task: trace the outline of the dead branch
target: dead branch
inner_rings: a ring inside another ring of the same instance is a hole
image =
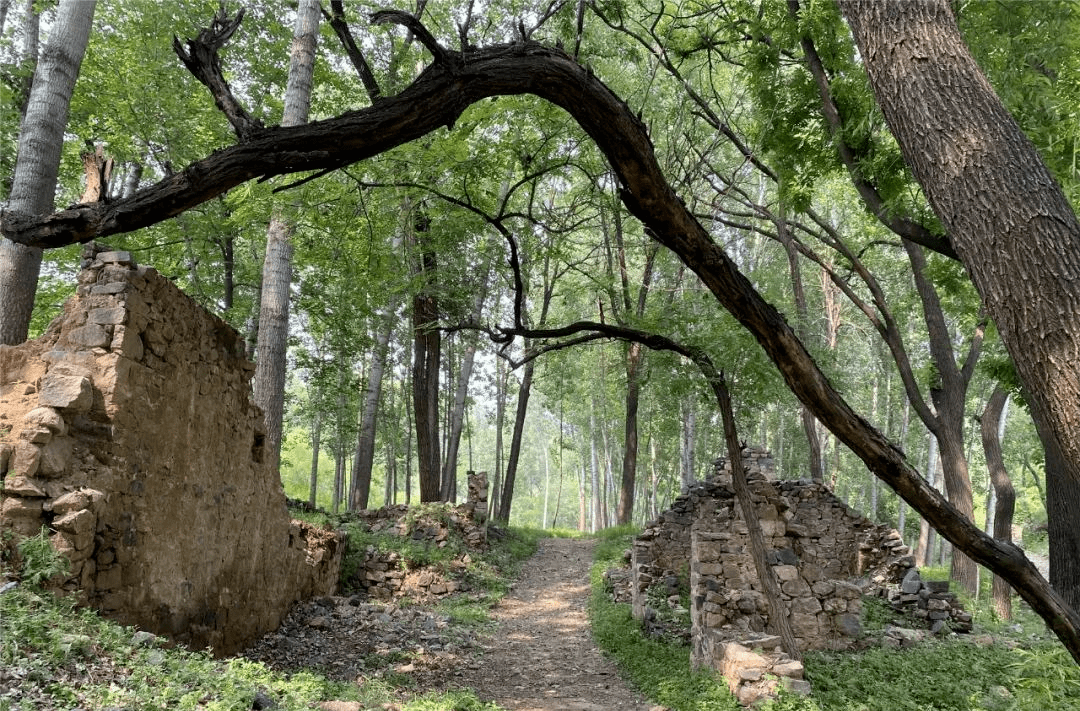
[[[234,96],[223,74],[218,53],[240,26],[244,13],[243,8],[230,20],[223,6],[215,16],[210,26],[201,30],[196,39],[188,39],[186,48],[174,34],[173,41],[174,51],[190,72],[209,89],[217,107],[223,112],[242,142],[250,138],[254,133],[263,128],[263,124],[248,113]]]

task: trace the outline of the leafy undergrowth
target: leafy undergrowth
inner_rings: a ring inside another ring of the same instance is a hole
[[[814,690],[810,697],[787,695],[758,707],[764,711],[1080,711],[1080,669],[1062,647],[1030,619],[1031,612],[1017,605],[1018,621],[989,625],[998,642],[991,644],[979,634],[923,643],[916,648],[902,650],[875,648],[859,653],[808,652],[805,659],[806,675]],[[716,675],[689,672],[689,651],[685,645],[664,642],[645,637],[626,604],[614,604],[604,589],[603,572],[619,565],[636,531],[627,527],[601,532],[592,573],[590,616],[594,635],[601,648],[617,662],[626,679],[653,700],[675,711],[714,711],[740,708]],[[888,615],[878,606],[868,605],[867,629],[883,626]]]
[[[32,541],[23,552],[20,584],[0,593],[0,711],[106,710],[197,709],[211,711],[238,711],[266,707],[268,701],[281,711],[317,708],[318,701],[359,701],[365,709],[396,708],[405,711],[499,711],[499,706],[481,701],[470,691],[439,692],[416,696],[408,690],[409,678],[399,679],[393,674],[368,678],[361,685],[336,682],[309,671],[285,675],[243,658],[214,660],[209,654],[168,647],[163,639],[102,619],[90,610],[77,608],[71,598],[59,598],[36,585],[50,576],[59,561],[50,546],[34,548]],[[484,622],[493,603],[506,592],[509,580],[536,548],[539,530],[502,531],[487,551],[477,554],[468,572],[478,584],[472,593],[444,603],[447,612],[460,621]],[[13,565],[6,565],[8,574],[14,575]]]

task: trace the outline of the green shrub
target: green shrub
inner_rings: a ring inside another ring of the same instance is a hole
[[[43,526],[38,535],[30,537],[21,542],[17,546],[18,553],[21,560],[21,572],[20,576],[23,584],[33,587],[39,587],[55,577],[66,576],[70,570],[70,561],[52,546],[48,529]]]

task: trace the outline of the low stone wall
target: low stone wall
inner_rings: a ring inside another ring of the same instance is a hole
[[[744,670],[727,677],[735,694],[750,699],[775,690],[777,677],[789,677],[788,687],[802,690],[801,669],[780,653],[780,638],[770,634],[768,606],[749,551],[748,534],[725,461],[719,459],[714,477],[690,486],[663,515],[634,541],[631,558],[631,592],[634,615],[646,621],[655,617],[648,602],[669,595],[678,584],[689,587],[692,666]],[[899,583],[915,563],[897,531],[872,523],[829,492],[824,486],[808,481],[770,481],[772,459],[760,449],[746,449],[743,454],[750,493],[765,540],[769,562],[778,580],[785,612],[791,622],[800,649],[850,649],[860,644],[862,597],[866,590]],[[748,650],[761,649],[748,667],[731,659],[750,659]],[[671,594],[666,603],[676,605],[678,597]],[[660,596],[650,591],[655,586],[662,588]]]
[[[263,416],[251,401],[250,381],[255,367],[245,358],[242,339],[229,325],[209,314],[152,269],[135,265],[127,253],[90,250],[86,252],[77,294],[42,338],[16,347],[0,346],[0,476],[3,482],[0,525],[22,537],[48,527],[53,545],[72,561],[72,576],[60,584],[109,616],[190,645],[228,654],[262,633],[275,628],[294,601],[335,591],[342,551],[338,535],[289,518],[278,474],[263,463]]]

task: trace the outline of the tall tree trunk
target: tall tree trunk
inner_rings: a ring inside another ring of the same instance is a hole
[[[354,510],[364,510],[368,507],[377,430],[378,413],[382,387],[382,381],[388,356],[389,344],[396,317],[396,304],[391,303],[381,315],[379,321],[363,396],[362,413],[356,448],[353,460],[353,474],[349,509]]]
[[[446,450],[443,465],[441,495],[443,501],[452,501],[456,493],[456,483],[459,447],[465,418],[465,410],[470,381],[475,361],[476,343],[472,336],[468,337],[458,376],[452,407],[449,414],[449,425]],[[474,323],[479,323],[487,292],[490,275],[490,262],[482,268],[483,275],[477,292],[474,297],[472,311],[469,318]]]
[[[266,450],[269,464],[276,471],[280,464],[289,323],[289,306],[293,247],[291,241],[292,225],[276,208],[269,224],[263,265],[256,351],[257,357],[253,388],[255,402],[263,410],[266,428]],[[318,0],[300,0],[297,10],[282,121],[282,126],[297,126],[307,123],[310,104],[320,11]]]
[[[520,458],[525,420],[527,413],[535,364],[535,360],[531,360],[524,365],[522,380],[518,390],[515,418],[502,493],[499,514],[499,520],[505,523],[509,522],[517,469]]]
[[[627,345],[626,364],[626,383],[624,433],[624,450],[620,493],[616,515],[616,525],[630,524],[633,510],[638,448],[638,413],[641,385],[641,378],[640,374],[644,355],[641,344],[631,343]]]
[[[788,262],[789,271],[796,311],[795,331],[802,341],[809,345],[811,341],[808,325],[808,311],[807,300],[800,267],[798,253],[789,232],[782,203],[780,213],[775,222],[778,237],[784,247]],[[806,405],[800,403],[800,420],[808,445],[809,471],[813,482],[824,483],[824,472],[820,429],[817,420]]]
[[[578,495],[578,511],[579,515],[578,522],[578,531],[583,533],[589,530],[588,521],[588,506],[586,492],[586,462],[583,456],[580,461],[578,484],[579,484]]]
[[[1001,448],[1001,440],[1004,429],[1005,415],[1009,394],[998,384],[991,395],[983,412],[980,426],[982,439],[988,470],[995,494],[996,502],[994,510],[993,534],[995,538],[1004,542],[1010,542],[1015,500],[1015,491],[1004,465]],[[998,575],[994,575],[992,586],[992,605],[1000,619],[1008,620],[1012,619],[1011,588],[1005,580]]]
[[[502,520],[500,510],[502,486],[502,474],[504,470],[503,453],[504,445],[503,441],[508,383],[508,366],[503,363],[502,359],[496,359],[496,401],[495,470],[492,483],[490,513],[490,517],[494,520]]]
[[[315,406],[313,413],[313,419],[311,435],[312,451],[312,455],[309,479],[309,503],[312,507],[317,505],[317,489],[319,465],[319,458],[321,442],[321,433],[322,417],[321,408]]]
[[[687,488],[695,479],[695,470],[696,410],[696,402],[692,393],[683,401],[680,458],[680,470],[682,489]]]
[[[1080,223],[1058,184],[995,93],[965,47],[948,0],[913,3],[882,3],[869,0],[840,0],[840,5],[852,29],[879,104],[907,162],[949,235],[953,247],[967,269],[1014,362],[1047,453],[1048,514],[1051,531],[1051,584],[1075,609],[1080,592],[1080,558],[1076,557],[1080,493],[1080,307]],[[1071,572],[1054,572],[1055,557]],[[1071,553],[1059,549],[1055,555],[1055,545],[1072,544]],[[1055,543],[1054,529],[1062,533]]]
[[[590,459],[590,486],[592,498],[592,515],[590,531],[594,533],[601,528],[602,515],[601,492],[599,469],[599,455],[597,449],[597,431],[595,417],[595,404],[590,407],[590,430],[589,437]]]
[[[932,547],[933,530],[925,518],[920,518],[920,531],[915,553],[916,564],[922,566],[929,565],[930,552]],[[938,474],[938,439],[932,434],[928,434],[927,460],[924,469],[927,481],[931,487],[937,488]]]
[[[62,0],[46,49],[37,65],[19,137],[18,152],[7,206],[9,210],[34,215],[51,213],[54,208],[54,197],[71,97],[88,41],[96,2],[92,0]],[[0,344],[15,345],[27,340],[42,257],[41,248],[27,247],[3,238],[0,242]]]
[[[439,311],[434,286],[437,265],[435,252],[430,244],[429,219],[420,212],[415,218],[413,234],[418,252],[414,273],[423,278],[423,283],[413,300],[412,316],[414,333],[413,340],[413,400],[421,502],[437,502],[440,497],[441,461],[439,431],[439,389],[441,354],[441,333],[437,327]]]

